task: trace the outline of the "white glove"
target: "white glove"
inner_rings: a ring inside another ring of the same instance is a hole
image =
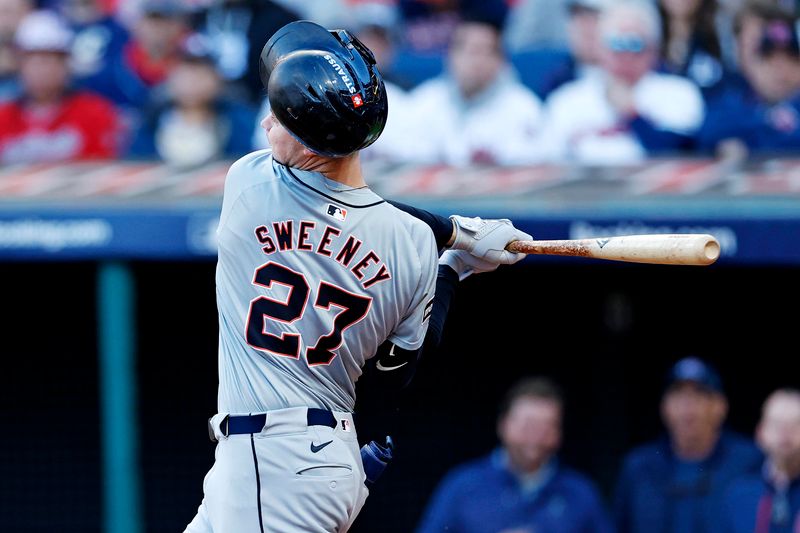
[[[481,259],[497,264],[513,264],[524,258],[526,254],[513,253],[505,250],[505,246],[509,243],[516,240],[532,240],[532,236],[513,227],[511,221],[507,219],[495,219],[484,220],[478,217],[472,218],[463,217],[458,215],[454,215],[450,217],[456,227],[456,236],[451,248],[455,250],[464,250]]]
[[[448,266],[454,270],[458,275],[461,282],[470,275],[476,273],[490,272],[498,268],[499,264],[483,260],[470,254],[469,252],[462,250],[445,250],[439,259],[439,264]]]

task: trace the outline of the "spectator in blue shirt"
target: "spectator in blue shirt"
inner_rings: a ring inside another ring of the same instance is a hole
[[[757,430],[758,443],[767,456],[761,476],[753,476],[739,480],[733,484],[727,495],[727,517],[725,533],[800,533],[800,389],[779,389],[769,396],[764,406],[761,420]]]
[[[448,474],[437,490],[416,533],[604,533],[612,531],[600,498],[592,483],[582,475],[561,465],[555,457],[561,443],[563,400],[558,387],[548,380],[534,378],[521,381],[509,391],[502,405],[497,428],[502,447],[485,457],[458,467]]]
[[[146,92],[137,84],[130,83],[131,77],[124,72],[120,57],[130,38],[127,30],[104,10],[100,0],[64,0],[60,6],[61,12],[75,33],[71,56],[71,65],[76,82],[83,88],[99,93],[122,107],[135,107],[145,102]]]
[[[762,459],[755,445],[745,438],[724,429],[723,424],[728,412],[728,404],[719,375],[710,365],[696,358],[686,358],[676,363],[668,375],[667,386],[661,402],[661,413],[668,432],[666,437],[633,450],[626,458],[618,484],[616,503],[618,529],[620,533],[719,533],[723,516],[725,491],[735,478],[758,470]]]
[[[717,0],[658,0],[658,5],[661,16],[664,43],[661,50],[660,67],[662,71],[683,76],[694,82],[703,92],[704,96],[711,94],[722,80],[726,73],[722,60],[722,51],[716,25],[718,5]]]
[[[773,6],[752,3],[747,12],[749,19],[761,17],[761,25],[756,25],[751,19],[751,26],[760,26],[760,37],[755,41],[743,25],[739,25],[737,36],[743,77],[731,81],[714,97],[708,99],[706,119],[699,135],[700,148],[726,156],[743,158],[749,153],[788,153],[800,149],[800,49],[794,15],[781,13]]]

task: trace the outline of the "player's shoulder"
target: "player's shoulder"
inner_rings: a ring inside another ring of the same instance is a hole
[[[272,154],[271,149],[263,149],[245,155],[234,162],[228,170],[225,182],[225,192],[226,196],[238,193],[247,187],[268,181],[277,179],[277,176],[273,169],[272,162]]]
[[[232,163],[228,171],[228,175],[249,172],[256,172],[266,167],[270,168],[270,175],[275,175],[271,170],[272,153],[270,148],[250,152]]]
[[[419,251],[428,250],[432,245],[435,250],[435,237],[430,227],[426,223],[410,214],[396,207],[388,202],[384,202],[380,206],[384,211],[385,217],[382,219],[398,226],[403,233],[414,243]]]

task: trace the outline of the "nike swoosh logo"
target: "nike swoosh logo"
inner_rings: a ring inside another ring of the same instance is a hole
[[[310,446],[310,449],[312,453],[316,453],[318,452],[333,442],[332,440],[326,442],[319,445],[316,445],[312,442]]]
[[[400,368],[404,366],[409,362],[407,361],[395,366],[389,366],[389,367],[382,365],[380,361],[379,360],[376,364],[376,368],[379,370],[384,371],[391,371]]]
[[[380,360],[376,362],[376,369],[383,371],[391,371],[402,367],[406,365],[409,361],[406,361],[398,365],[392,366],[386,366],[382,364]],[[396,345],[393,343],[388,354],[389,357],[396,357],[395,351]]]

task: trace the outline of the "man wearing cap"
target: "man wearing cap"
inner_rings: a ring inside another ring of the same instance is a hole
[[[103,98],[92,93],[70,90],[69,57],[72,33],[53,12],[41,11],[28,15],[21,23],[14,40],[19,54],[22,96],[0,106],[0,161],[4,163],[26,163],[114,157],[118,152],[119,121],[113,106]]]
[[[790,154],[800,148],[800,53],[795,16],[775,6],[759,1],[750,1],[742,10],[736,20],[735,28],[742,76],[732,79],[715,98],[709,99],[707,116],[699,137],[700,148],[724,156],[743,158],[749,153]]]
[[[723,497],[731,481],[746,473],[757,471],[761,462],[761,455],[750,440],[722,428],[729,408],[718,373],[704,361],[691,357],[677,362],[668,374],[666,388],[661,401],[661,416],[667,430],[666,437],[633,450],[625,459],[616,494],[616,513],[619,533],[717,533],[723,516]]]
[[[496,431],[502,444],[487,456],[455,467],[443,480],[433,496],[416,533],[610,533],[613,529],[597,489],[587,477],[560,463],[557,456],[562,443],[564,400],[560,388],[548,378],[530,377],[522,379],[508,390],[501,404]]]
[[[757,441],[767,457],[760,475],[749,476],[733,483],[726,497],[726,521],[722,532],[727,533],[800,533],[800,389],[786,388],[774,391],[764,403],[761,420],[756,431]]]

